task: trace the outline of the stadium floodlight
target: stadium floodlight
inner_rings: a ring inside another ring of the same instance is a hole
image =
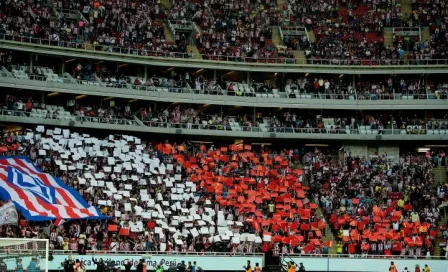
[[[49,239],[33,239],[11,238],[0,238],[0,267],[2,271],[15,271],[19,270],[26,271],[37,271],[48,272],[49,254]]]

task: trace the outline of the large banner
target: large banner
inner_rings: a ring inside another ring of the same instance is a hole
[[[143,257],[148,265],[148,270],[153,271],[157,265],[161,264],[166,270],[171,266],[176,266],[183,261],[187,264],[190,262],[196,262],[197,266],[201,267],[206,271],[216,270],[225,271],[242,271],[248,260],[254,265],[258,262],[262,267],[263,263],[263,255],[255,256],[215,256],[211,255],[203,256],[197,255],[193,256],[173,255],[154,255],[150,256],[146,255],[126,255],[97,254],[93,255],[73,255],[71,256],[73,260],[79,259],[84,265],[87,270],[96,270],[97,266],[93,262],[93,257],[98,262],[101,258],[105,261],[113,261],[117,267],[121,267],[122,271],[124,271],[124,265],[129,259],[133,264],[132,270],[135,270],[138,263]],[[65,254],[63,255],[53,255],[53,260],[49,262],[48,270],[56,270],[61,271],[63,262],[70,256]],[[8,270],[15,270],[16,266],[16,259],[10,259],[9,260],[5,260]],[[25,267],[31,261],[31,257],[25,257],[21,259]],[[40,265],[42,268],[44,265],[41,260]]]
[[[56,219],[108,219],[97,208],[89,205],[76,190],[68,186],[60,179],[44,172],[40,169],[31,163],[29,159],[24,157],[0,157],[0,199],[4,201],[12,200],[19,212],[29,221],[48,221]]]

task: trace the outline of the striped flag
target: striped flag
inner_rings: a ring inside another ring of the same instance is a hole
[[[58,227],[62,225],[66,222],[64,219],[59,218],[55,220],[53,224],[54,226]]]
[[[28,158],[24,157],[0,157],[0,199],[4,201],[12,200],[18,211],[22,213],[25,218],[30,221],[43,221],[59,219],[107,219],[108,217],[102,214],[98,208],[89,205],[76,190],[68,186],[58,178],[44,172],[30,162]]]

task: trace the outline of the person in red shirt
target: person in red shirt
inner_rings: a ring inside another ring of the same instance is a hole
[[[416,265],[415,268],[415,272],[421,272],[419,265]]]
[[[32,104],[31,100],[28,100],[25,106],[26,111],[29,112],[32,110]]]

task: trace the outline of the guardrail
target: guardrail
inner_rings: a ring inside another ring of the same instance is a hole
[[[408,259],[416,259],[437,260],[441,260],[445,259],[445,256],[419,256],[421,257],[402,255],[385,255],[363,254],[281,254],[281,258],[287,261],[288,259],[295,258],[344,258],[357,259],[355,258],[364,259],[389,259],[393,258]]]
[[[420,41],[421,39],[421,28],[419,27],[393,27],[393,34],[396,34],[402,36],[418,36]]]
[[[230,256],[228,257],[235,256],[253,256],[264,257],[264,253],[257,253],[239,252],[235,253],[231,252],[188,252],[172,251],[168,252],[164,251],[123,251],[115,252],[102,250],[98,250],[94,251],[89,250],[85,253],[92,255],[96,254],[109,255],[113,256],[114,255],[133,255],[137,254],[145,255],[163,255],[186,256]],[[64,255],[68,254],[75,255],[79,255],[78,251],[55,250],[52,251],[53,255]]]
[[[350,66],[410,66],[441,65],[445,66],[448,65],[448,59],[436,59],[410,60],[404,61],[399,59],[377,60],[322,59],[313,58],[307,59],[300,59],[284,57],[280,58],[263,58],[241,57],[222,55],[199,54],[180,52],[168,52],[152,51],[144,49],[143,50],[132,48],[124,48],[116,46],[102,45],[94,45],[92,51],[98,51],[147,57],[172,58],[179,58],[183,59],[190,58],[199,59],[222,62],[258,63],[262,64],[311,65]],[[85,41],[72,42],[60,41],[13,35],[1,34],[0,40],[6,40],[40,45],[44,45],[71,48],[82,49],[88,51],[92,50],[86,50]]]
[[[323,128],[299,128],[291,126],[269,127],[241,125],[223,124],[204,123],[200,124],[186,123],[176,123],[162,122],[147,120],[141,120],[145,126],[163,128],[177,128],[193,130],[211,130],[232,131],[255,132],[280,133],[281,134],[315,134],[346,135],[350,134],[369,135],[429,135],[425,128],[415,130],[409,129],[383,129],[381,130],[369,128],[362,129],[358,128],[354,129],[336,129],[321,127]],[[437,130],[443,132],[442,135],[447,134],[448,130]]]
[[[360,129],[339,129],[317,128],[296,128],[292,126],[271,127],[267,126],[257,126],[239,125],[239,123],[231,122],[224,124],[215,124],[206,122],[198,124],[184,122],[180,123],[164,122],[159,122],[156,118],[150,119],[140,119],[135,116],[131,118],[116,118],[96,117],[87,116],[83,117],[72,115],[57,116],[49,113],[45,116],[39,115],[35,112],[31,112],[11,110],[4,110],[0,110],[0,115],[22,117],[38,119],[55,120],[70,120],[82,123],[97,123],[128,126],[175,129],[183,129],[197,131],[217,131],[248,132],[261,133],[298,134],[321,135],[348,135],[352,134],[365,135],[429,135],[425,128],[415,130],[397,129],[385,129],[381,130],[368,128]],[[448,135],[448,130],[437,130],[441,132],[439,135]]]
[[[305,92],[299,93],[293,93],[279,92],[274,94],[274,92],[265,93],[249,92],[241,92],[224,90],[206,89],[197,89],[177,88],[162,86],[151,86],[138,84],[114,82],[106,82],[98,80],[85,80],[62,77],[58,77],[66,84],[79,85],[87,85],[113,88],[152,92],[166,92],[175,93],[218,96],[249,97],[254,97],[277,98],[273,95],[278,95],[278,98],[287,98],[293,100],[297,99],[310,100],[395,100],[436,100],[441,99],[434,93],[393,93],[389,94],[367,93],[339,94],[328,93],[309,93]],[[32,74],[28,78],[32,80],[52,82],[50,77]],[[0,71],[0,77],[12,78],[12,77],[4,72]],[[290,94],[295,96],[291,97],[290,98]]]
[[[172,33],[173,37],[177,36],[176,35],[176,31],[174,27],[171,22],[171,20],[167,20],[167,23],[169,28]],[[96,49],[95,47],[94,49]]]

